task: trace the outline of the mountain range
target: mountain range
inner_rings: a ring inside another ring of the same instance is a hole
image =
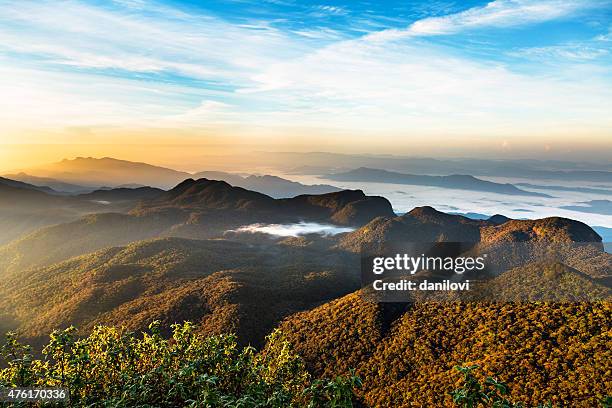
[[[124,188],[105,190],[97,190],[92,192],[75,195],[58,194],[56,190],[46,187],[37,186],[0,177],[0,244],[7,242],[44,226],[63,223],[73,221],[88,214],[111,212],[126,212],[133,208],[139,200],[156,197],[163,190],[147,187],[132,189]]]
[[[612,183],[612,171],[602,170],[539,170],[535,168],[536,164],[529,161],[511,163],[481,160],[459,160],[449,161],[413,158],[409,160],[392,156],[388,157],[337,155],[321,153],[295,154],[297,158],[302,156],[325,162],[335,159],[336,168],[349,170],[329,172],[330,167],[312,166],[294,172],[323,174],[329,180],[361,182],[378,182],[428,186],[538,197],[550,197],[546,194],[522,189],[519,185],[530,189],[556,191],[574,191],[605,195],[609,193],[609,189],[568,186],[550,186],[525,183],[512,184],[491,182],[473,176],[477,175],[525,178],[558,179],[566,181],[580,180]],[[59,194],[74,194],[90,192],[102,188],[153,186],[157,188],[168,189],[188,178],[205,178],[225,181],[233,185],[260,192],[276,198],[286,198],[301,194],[319,194],[341,190],[335,186],[326,184],[306,185],[271,175],[243,175],[218,171],[201,171],[193,174],[153,165],[110,158],[79,157],[4,175],[8,179],[51,188]],[[550,166],[574,166],[576,164],[552,162]],[[412,174],[395,171],[396,168],[415,170]],[[376,164],[380,167],[364,167],[364,163]],[[273,154],[270,159],[271,164],[276,163]],[[276,164],[282,169],[282,164]]]
[[[200,332],[207,334],[235,332],[241,344],[262,345],[266,335],[279,326],[312,371],[325,376],[344,375],[353,367],[365,383],[358,395],[363,406],[445,406],[454,383],[453,366],[467,363],[479,364],[487,375],[500,375],[511,384],[514,399],[532,407],[548,399],[565,406],[592,407],[607,393],[608,364],[604,359],[607,352],[612,276],[612,255],[603,251],[602,238],[590,226],[574,220],[558,217],[519,221],[500,215],[476,220],[423,206],[397,216],[387,199],[352,189],[279,198],[217,180],[187,177],[166,191],[151,187],[100,189],[82,194],[58,195],[41,187],[0,180],[0,209],[6,216],[2,223],[61,212],[48,226],[30,226],[0,245],[0,331],[16,330],[21,337],[39,345],[51,330],[76,324],[83,335],[99,324],[121,325],[140,332],[156,319],[165,326],[185,320],[193,321]],[[496,265],[495,273],[476,281],[480,295],[457,302],[453,294],[440,294],[435,302],[408,301],[396,303],[370,302],[361,287],[361,251],[364,246],[383,249],[393,242],[466,242],[486,252]],[[286,237],[238,232],[241,226],[257,224],[290,224],[304,221],[352,227],[348,233]],[[548,259],[552,248],[558,251],[554,259]]]
[[[44,192],[50,194],[54,194],[57,192],[51,188],[47,186],[43,186],[35,185],[28,183],[3,177],[0,177],[0,186],[6,186],[21,189],[39,191]]]
[[[127,161],[106,157],[102,158],[78,157],[74,159],[65,159],[58,162],[23,170],[16,174],[10,175],[17,178],[26,177],[49,178],[74,185],[99,187],[106,186],[115,186],[134,183],[162,188],[170,188],[185,179],[189,178],[191,174],[145,163]]]
[[[35,285],[43,292],[58,293],[58,287],[45,289],[47,282],[66,276],[76,293],[84,294],[86,285],[80,287],[82,278],[94,270],[111,268],[112,272],[96,273],[91,276],[112,276],[106,289],[94,291],[90,300],[102,308],[95,313],[85,312],[78,306],[79,316],[92,324],[124,304],[127,300],[102,301],[99,297],[113,292],[118,280],[133,282],[119,292],[128,291],[130,299],[141,303],[152,278],[159,284],[160,273],[178,274],[177,285],[189,282],[192,273],[203,279],[218,272],[245,274],[244,268],[254,269],[253,278],[270,280],[263,286],[274,285],[280,272],[259,275],[264,269],[291,270],[314,279],[335,279],[336,273],[347,273],[359,263],[358,254],[362,246],[407,240],[426,242],[446,241],[477,242],[494,249],[496,243],[525,242],[590,243],[589,249],[568,250],[564,263],[601,283],[609,278],[612,256],[602,251],[601,237],[585,224],[568,219],[512,220],[498,215],[488,220],[472,220],[461,216],[442,213],[430,207],[420,207],[398,217],[394,214],[388,201],[381,197],[371,197],[356,189],[318,195],[303,195],[288,199],[277,199],[219,181],[187,179],[167,192],[154,191],[153,197],[140,197],[140,202],[128,213],[103,213],[88,215],[75,221],[46,227],[0,247],[0,273],[3,277],[5,298],[10,300],[19,293],[27,297]],[[249,240],[248,235],[226,233],[238,226],[256,223],[290,223],[302,220],[356,226],[356,231],[334,236],[287,239]],[[17,322],[33,322],[27,311],[38,310],[31,304],[20,312],[10,310],[10,304],[28,304],[23,298],[4,304],[5,314]],[[358,289],[358,274],[353,273],[348,285],[335,288],[345,295]],[[75,302],[75,295],[62,294],[58,308],[68,307],[61,302]],[[173,264],[184,257],[188,264],[173,272]],[[210,261],[215,266],[206,273],[201,267]],[[154,285],[153,293],[161,296],[162,288]],[[293,251],[291,256],[279,258],[279,253]],[[262,340],[256,336],[246,336],[249,341]],[[42,329],[31,329],[31,334],[42,333]],[[146,280],[137,284],[132,281],[138,277]],[[507,268],[517,267],[515,262],[507,264]],[[70,314],[62,313],[62,318],[71,319]],[[116,193],[110,190],[98,194]]]
[[[321,194],[340,190],[340,188],[325,184],[311,185],[306,185],[270,175],[250,175],[242,176],[238,174],[216,171],[204,171],[193,174],[153,165],[105,157],[103,158],[79,157],[71,160],[67,159],[47,165],[23,170],[19,172],[5,175],[6,179],[22,182],[38,186],[46,186],[49,193],[74,195],[92,192],[99,189],[120,188],[130,188],[152,186],[156,188],[169,189],[188,178],[198,179],[203,178],[225,181],[235,186],[257,191],[271,196],[275,198],[287,198],[302,194]]]
[[[357,189],[319,195],[303,195],[288,199],[274,199],[263,194],[232,186],[222,181],[188,179],[168,191],[148,200],[141,201],[128,213],[105,213],[91,214],[71,222],[45,227],[10,243],[4,247],[0,247],[0,269],[19,270],[23,268],[61,260],[109,246],[125,245],[130,242],[162,236],[173,236],[189,238],[209,238],[222,236],[226,231],[250,223],[286,223],[304,221],[328,222],[343,225],[360,225],[376,217],[393,215],[390,203],[382,197],[369,197]]]
[[[0,177],[0,204],[0,245],[44,226],[74,221],[85,215],[103,212],[128,212],[142,199],[152,198],[163,191],[158,187],[169,188],[192,176],[191,174],[148,164],[108,158],[99,159],[79,157],[75,159],[38,167]],[[206,175],[217,180],[226,180],[234,185],[261,192],[276,198],[292,197],[302,194],[318,194],[341,190],[335,187],[327,185],[307,185],[268,175],[261,176],[251,175],[244,177],[236,174],[221,172],[200,172],[200,176]],[[38,194],[9,189],[10,187],[40,192],[45,194]]]
[[[486,192],[509,195],[518,195],[540,197],[551,197],[546,194],[528,191],[520,189],[513,185],[508,183],[504,184],[482,180],[469,175],[430,176],[424,175],[405,174],[384,170],[361,167],[351,171],[326,175],[327,179],[339,181],[387,183],[398,184],[430,186],[436,187]]]
[[[284,179],[280,177],[269,175],[249,175],[245,177],[235,174],[216,171],[205,171],[203,172],[195,173],[192,177],[197,179],[202,178],[224,181],[232,185],[259,192],[275,198],[288,198],[303,194],[323,194],[342,190],[340,188],[325,184],[308,185]]]
[[[257,155],[270,166],[281,168],[288,174],[315,174],[319,175],[342,172],[361,167],[382,169],[390,171],[420,175],[434,175],[467,174],[477,176],[514,178],[547,180],[572,181],[582,181],[612,184],[612,162],[608,161],[600,163],[568,161],[516,159],[450,158],[446,159],[395,155],[355,154],[344,154],[324,152],[277,152]]]
[[[23,172],[12,174],[5,174],[6,178],[34,185],[50,187],[54,194],[72,194],[87,193],[96,190],[98,187],[79,185],[65,182],[55,179],[47,177],[41,177],[33,176]]]

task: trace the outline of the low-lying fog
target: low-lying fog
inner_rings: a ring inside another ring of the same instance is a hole
[[[250,233],[264,233],[277,236],[288,237],[295,237],[309,234],[332,235],[353,231],[353,228],[336,226],[334,225],[311,222],[298,222],[300,223],[284,224],[253,224],[244,226],[232,231],[233,232]]]
[[[303,175],[277,174],[281,177],[306,184],[328,184],[347,189],[360,189],[369,195],[379,195],[388,199],[397,213],[404,213],[415,207],[429,205],[443,212],[456,213],[472,213],[471,216],[483,215],[488,216],[498,213],[513,218],[539,218],[558,216],[578,220],[592,226],[612,227],[612,217],[607,214],[576,210],[589,205],[584,202],[592,200],[612,200],[612,196],[608,194],[597,194],[574,191],[560,191],[520,186],[522,189],[544,193],[553,197],[510,196],[484,192],[449,189],[435,187],[367,182],[344,182],[328,180],[322,177]],[[612,184],[594,183],[562,183],[558,181],[513,179],[479,177],[491,181],[507,183],[526,183],[543,186],[564,184],[569,186],[612,190]]]

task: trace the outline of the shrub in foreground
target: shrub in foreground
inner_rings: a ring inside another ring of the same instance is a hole
[[[49,343],[43,348],[43,359],[34,358],[29,347],[19,343],[14,333],[9,333],[1,349],[0,387],[64,387],[70,389],[70,406],[114,407],[353,407],[354,389],[361,386],[359,378],[353,375],[330,380],[313,378],[306,370],[301,358],[293,352],[290,344],[278,330],[268,336],[266,346],[258,353],[252,347],[240,348],[234,335],[223,335],[208,337],[196,333],[191,323],[173,325],[173,336],[169,340],[161,335],[158,322],[150,324],[150,332],[139,336],[120,328],[99,326],[86,338],[76,339],[74,328],[52,332]]]
[[[462,386],[450,393],[452,397],[454,404],[462,408],[476,408],[480,407],[503,408],[527,408],[523,403],[513,403],[506,398],[509,392],[509,387],[505,382],[501,381],[496,378],[489,376],[483,381],[479,381],[473,373],[480,365],[470,365],[468,366],[455,366],[455,368],[462,376]],[[612,397],[606,397],[599,402],[602,408],[612,408]],[[551,402],[546,402],[537,406],[536,408],[555,408]]]

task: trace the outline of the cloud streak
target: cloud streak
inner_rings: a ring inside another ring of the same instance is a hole
[[[258,128],[263,133],[281,128],[289,138],[294,128],[323,128],[348,134],[390,135],[408,144],[422,136],[466,135],[505,139],[510,135],[566,133],[578,129],[585,134],[601,135],[612,130],[609,112],[612,101],[609,54],[605,49],[607,29],[597,47],[560,44],[546,45],[515,50],[511,57],[520,61],[475,57],[454,47],[431,42],[432,37],[452,37],[476,28],[517,27],[568,18],[604,3],[593,1],[560,1],[496,0],[484,6],[442,16],[421,18],[404,29],[381,29],[368,26],[369,34],[358,37],[337,25],[326,25],[316,19],[309,27],[285,27],[271,20],[257,19],[230,21],[201,10],[190,10],[144,1],[131,1],[114,6],[67,1],[60,8],[55,1],[2,1],[0,8],[0,122],[4,127],[82,126],[184,127],[231,126],[242,131]],[[314,10],[334,16],[355,11],[322,7]],[[554,70],[543,71],[541,60],[558,62]],[[509,50],[500,50],[499,55],[507,58]]]
[[[464,30],[487,27],[515,27],[562,18],[582,9],[595,7],[605,2],[581,1],[583,0],[495,0],[482,7],[475,7],[462,12],[445,16],[424,18],[413,23],[406,29],[393,29],[377,32],[367,36],[370,41],[387,41],[410,37],[454,34]]]

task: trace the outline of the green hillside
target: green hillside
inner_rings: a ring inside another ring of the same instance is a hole
[[[351,260],[342,259],[342,254],[304,246],[293,246],[290,241],[277,245],[257,245],[221,240],[195,240],[169,238],[134,243],[124,247],[115,247],[75,258],[47,267],[40,267],[6,275],[0,286],[0,314],[26,337],[38,339],[56,328],[75,324],[86,332],[98,324],[124,325],[128,328],[142,330],[153,320],[161,320],[166,326],[185,320],[193,321],[205,333],[237,332],[241,343],[260,344],[266,334],[285,316],[314,306],[351,292],[359,287],[358,275],[351,273]]]

